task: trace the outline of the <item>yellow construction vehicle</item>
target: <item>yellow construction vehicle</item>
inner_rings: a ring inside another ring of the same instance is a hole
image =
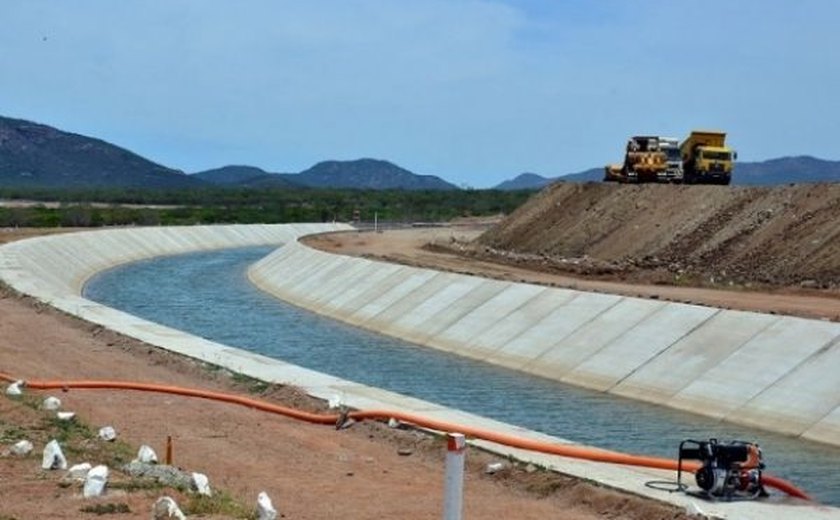
[[[726,133],[717,131],[692,131],[688,138],[680,146],[682,158],[685,182],[695,184],[721,184],[728,185],[731,181],[734,163],[738,153],[726,146],[725,141]]]
[[[633,136],[627,141],[624,163],[620,165],[611,164],[605,167],[604,181],[610,181],[630,183],[651,182],[680,182],[682,178],[682,172],[678,162],[676,169],[672,167],[673,162],[668,152],[676,149],[673,140],[664,139],[657,136]]]

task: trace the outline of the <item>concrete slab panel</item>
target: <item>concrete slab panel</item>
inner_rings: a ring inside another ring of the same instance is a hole
[[[531,361],[522,368],[532,373],[557,380],[641,321],[660,308],[660,303],[629,298],[616,297],[613,303],[588,320],[568,323],[572,328],[565,334],[558,336],[556,341],[548,348],[533,356]],[[580,298],[575,298],[569,306],[577,306],[580,302]],[[567,321],[567,315],[562,313],[555,319]]]
[[[694,381],[714,373],[715,367],[743,345],[777,320],[775,316],[739,311],[719,311],[707,321],[650,361],[610,391],[616,394],[663,404]]]
[[[712,308],[668,303],[661,307],[615,340],[589,357],[560,380],[606,392],[702,324],[718,311]]]
[[[475,338],[492,329],[501,329],[500,324],[506,321],[511,314],[524,306],[538,295],[548,290],[544,287],[525,284],[502,284],[503,290],[484,301],[481,305],[451,324],[434,336],[433,341],[437,348],[444,350],[463,350]],[[515,322],[520,323],[523,317],[519,317]]]
[[[404,304],[400,303],[417,291],[424,291],[425,296],[430,296],[432,289],[445,285],[446,278],[443,274],[429,270],[407,270],[404,278],[397,284],[383,291],[381,295],[354,313],[353,318],[360,326],[372,328],[387,324],[413,307],[414,303]],[[400,304],[401,308],[395,309]]]
[[[706,415],[731,419],[736,422],[747,420],[748,412],[740,409],[753,398],[775,383],[838,335],[838,324],[787,317],[777,317],[775,322],[763,330],[715,367],[713,371],[689,385],[670,401],[669,405],[688,410],[702,410]],[[763,422],[765,413],[757,409],[756,421]],[[836,372],[836,368],[827,368],[830,372]]]
[[[390,309],[381,315],[383,320],[380,330],[384,333],[403,338],[416,343],[418,342],[415,336],[417,332],[422,333],[421,325],[440,313],[445,312],[461,298],[480,285],[487,282],[483,279],[476,277],[461,276],[444,273],[434,279],[404,298]]]
[[[813,323],[810,328],[811,337],[818,337],[820,332],[837,334],[821,345],[819,340],[814,341],[811,348],[806,347],[797,352],[800,362],[794,365],[792,355],[788,364],[791,369],[745,404],[729,414],[728,419],[793,435],[800,435],[822,420],[840,405],[840,379],[834,371],[826,373],[827,367],[840,367],[840,331],[827,322],[822,332],[818,331]]]
[[[487,357],[487,361],[532,372],[535,367],[543,362],[540,358],[553,350],[559,342],[595,319],[609,309],[621,303],[623,298],[619,296],[590,293],[577,293],[572,299],[566,299],[564,294],[559,297],[566,302],[556,308],[553,312],[504,345]]]

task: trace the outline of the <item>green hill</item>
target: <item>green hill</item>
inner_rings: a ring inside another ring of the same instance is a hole
[[[152,162],[130,151],[98,139],[59,130],[52,127],[24,120],[0,117],[0,187],[79,188],[121,187],[172,188],[204,186],[203,182],[183,173]]]

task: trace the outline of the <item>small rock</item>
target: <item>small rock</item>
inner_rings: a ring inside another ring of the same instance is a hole
[[[42,408],[46,410],[58,410],[61,406],[61,401],[58,397],[50,396],[45,398],[42,404]]]
[[[44,448],[42,462],[42,468],[47,470],[54,469],[59,469],[63,470],[67,469],[67,461],[56,439],[52,439]]]
[[[102,440],[109,441],[114,441],[116,437],[116,433],[115,429],[111,426],[106,426],[99,429],[98,435]]]
[[[192,472],[192,488],[196,490],[198,494],[206,496],[212,496],[212,492],[210,488],[209,481],[208,477],[202,473]]]
[[[343,400],[341,395],[332,395],[328,400],[328,407],[331,409],[336,409],[341,407],[342,405]]]
[[[77,464],[70,467],[68,471],[68,475],[71,479],[80,481],[84,481],[92,467],[90,463],[84,462],[86,463]]]
[[[67,411],[69,412],[57,412],[56,417],[60,420],[65,421],[69,421],[74,419],[76,415],[75,412],[71,412]]]
[[[409,456],[413,454],[413,449],[409,448],[399,448],[397,452],[399,456]]]
[[[33,445],[30,441],[26,440],[21,440],[14,444],[10,449],[10,453],[14,455],[21,456],[25,456],[29,454],[33,449]]]
[[[183,489],[189,489],[192,484],[192,476],[172,466],[146,463],[142,463],[138,461],[134,461],[121,467],[121,470],[132,477],[139,478],[146,478],[151,479],[165,486]]]
[[[539,469],[534,465],[529,463],[524,469],[525,472],[530,474],[535,472]]]
[[[22,388],[24,385],[24,381],[18,380],[8,385],[6,389],[6,395],[11,396],[18,396],[22,395]]]
[[[153,516],[154,520],[165,520],[169,519],[182,520],[186,520],[185,516],[173,498],[165,496],[158,499],[153,506]]]
[[[485,471],[486,474],[494,474],[503,469],[504,469],[505,465],[503,462],[497,462],[493,463],[490,463],[486,466]]]
[[[257,500],[258,520],[275,520],[277,517],[277,512],[273,505],[271,500],[265,491],[259,493]]]
[[[101,496],[104,492],[108,476],[108,468],[104,465],[100,465],[91,469],[88,472],[85,479],[83,491],[83,496],[86,498]]]
[[[147,445],[143,445],[139,448],[136,461],[143,463],[157,463],[158,459],[156,454],[152,448]]]
[[[393,418],[389,418],[388,423],[388,427],[393,428],[399,428],[401,424],[397,419]]]

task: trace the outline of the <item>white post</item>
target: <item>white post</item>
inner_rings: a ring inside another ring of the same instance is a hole
[[[447,435],[447,453],[445,467],[445,477],[444,520],[461,520],[463,508],[463,488],[464,472],[465,450],[466,446],[464,434],[451,433]]]
[[[378,212],[375,212],[374,217],[374,231],[377,232],[378,232]]]

